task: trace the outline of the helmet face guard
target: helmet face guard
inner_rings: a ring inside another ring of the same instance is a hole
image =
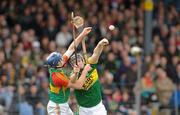
[[[52,52],[47,58],[46,60],[46,64],[50,67],[52,67],[56,68],[59,64],[59,63],[62,59],[62,55],[60,53],[56,52]]]
[[[74,64],[76,64],[76,58],[75,54],[73,54],[70,59],[69,62],[73,68]],[[83,54],[77,53],[77,63],[79,61],[83,61],[84,63],[84,59],[82,55]]]

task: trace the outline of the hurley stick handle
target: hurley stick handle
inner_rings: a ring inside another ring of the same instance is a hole
[[[77,49],[75,41],[75,33],[74,20],[74,13],[72,11],[71,16],[73,29],[73,34],[74,46],[75,54],[76,66],[77,64]]]

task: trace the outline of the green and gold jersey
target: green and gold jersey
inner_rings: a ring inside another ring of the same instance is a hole
[[[86,80],[84,84],[82,89],[78,90],[75,90],[75,94],[78,104],[83,107],[92,107],[97,105],[102,99],[101,92],[101,88],[100,83],[98,79],[98,73],[96,69],[97,64],[91,64],[92,69],[88,73],[86,76]]]
[[[68,101],[70,94],[70,89],[68,88],[67,87],[69,80],[68,76],[67,78],[67,73],[62,69],[60,70],[52,68],[50,68],[49,71],[50,75],[49,80],[49,96],[50,100],[54,102],[59,104],[62,103],[66,103]]]

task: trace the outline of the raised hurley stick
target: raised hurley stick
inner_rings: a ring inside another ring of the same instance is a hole
[[[76,62],[76,66],[77,64],[77,50],[75,40],[75,30],[74,25],[75,27],[74,22],[74,13],[72,11],[71,15],[72,23],[73,30],[73,34],[74,46],[75,52],[75,56],[76,60],[75,58]]]
[[[75,17],[74,18],[74,25],[77,29],[82,26],[84,25],[84,19],[82,17],[78,16],[77,16]],[[87,60],[87,54],[86,56],[87,53],[86,48],[85,39],[83,39],[82,42],[83,55],[86,63]]]
[[[76,62],[77,65],[77,49],[75,41],[75,26],[76,28],[77,29],[82,26],[83,26],[84,22],[84,19],[82,17],[78,16],[75,16],[74,18],[74,14],[73,11],[71,15],[73,27],[73,34],[74,44],[75,48],[74,46],[75,50],[75,54]],[[82,45],[84,41],[84,45],[85,45],[85,41],[83,38]]]

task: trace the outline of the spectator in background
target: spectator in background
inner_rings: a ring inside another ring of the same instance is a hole
[[[173,56],[172,57],[170,61],[169,59],[169,63],[167,65],[167,73],[168,75],[174,83],[178,83],[179,81],[178,82],[179,79],[177,75],[177,73],[176,66],[177,66],[179,61],[179,57],[175,55]]]
[[[137,69],[137,64],[135,60],[133,59],[131,59],[131,64],[130,69],[127,70],[127,82],[126,89],[127,87],[130,92],[130,95],[133,95],[132,91],[135,86],[135,85],[137,78],[137,71],[138,67]]]
[[[144,78],[141,78],[142,89],[141,94],[144,100],[145,101],[147,101],[144,103],[148,103],[149,99],[150,99],[151,95],[155,93],[155,86],[152,75],[151,74],[148,70],[143,77]]]
[[[180,82],[180,61],[176,66],[176,76],[178,80],[177,80],[179,84]]]
[[[5,53],[6,59],[10,59],[10,58],[12,54],[12,43],[11,39],[7,38],[9,39],[5,39],[3,46],[4,46],[3,49],[4,47],[4,51]]]
[[[47,26],[44,30],[45,35],[47,35],[50,40],[55,40],[55,35],[56,35],[58,31],[56,25],[57,27],[57,21],[54,15],[53,14],[49,14],[48,19],[47,25],[45,26]]]
[[[123,114],[124,115],[128,115],[128,114],[132,107],[130,96],[128,92],[128,90],[123,90],[122,93],[122,98],[119,104],[119,112]]]
[[[109,108],[111,112],[115,114],[117,111],[118,113],[119,104],[122,100],[122,95],[119,89],[117,89],[113,91],[111,98],[108,99],[108,108]]]
[[[0,74],[2,74],[2,68],[3,64],[5,61],[5,55],[3,51],[1,49],[0,52]]]
[[[34,115],[32,106],[27,103],[29,102],[23,102],[19,104],[19,115],[26,115],[24,114],[29,115]],[[39,115],[40,115],[40,114],[39,113]]]
[[[6,111],[5,113],[5,108],[0,104],[0,115],[8,115]]]
[[[30,87],[30,92],[27,92],[27,93],[26,97],[29,104],[33,107],[34,113],[36,115],[43,115],[47,112],[45,112],[46,110],[42,103],[40,99],[41,98],[39,94],[37,86],[32,84]]]
[[[171,110],[169,109],[168,108],[170,100],[171,95],[172,97],[172,93],[174,89],[174,87],[173,82],[169,79],[166,73],[163,69],[159,67],[156,71],[157,75],[156,85],[158,98],[160,102],[161,106],[161,109],[159,114],[162,115],[171,115]]]
[[[68,32],[68,28],[67,25],[63,25],[61,28],[61,30],[57,33],[56,38],[56,40],[55,38],[58,47],[61,48],[67,48],[67,47],[70,43],[72,40],[72,36],[70,32]]]
[[[115,78],[114,79],[118,84],[119,87],[124,88],[126,84],[125,82],[127,81],[127,72],[130,68],[131,66],[131,61],[129,55],[128,57],[128,52],[125,48],[124,51],[121,52],[122,62],[122,63],[119,67],[115,74]]]
[[[0,100],[1,98],[4,102],[4,107],[5,105],[4,109],[6,110],[10,110],[9,109],[11,105],[13,100],[12,101],[14,94],[13,90],[14,92],[14,88],[15,87],[11,86],[6,87],[0,86]]]
[[[100,78],[101,81],[103,86],[103,92],[107,97],[111,95],[114,91],[116,87],[113,81],[114,77],[112,73],[107,70],[105,70],[104,75],[101,77]]]
[[[17,102],[15,102],[16,104],[15,105],[18,110],[19,115],[25,115],[23,114],[33,115],[34,113],[34,111],[33,106],[28,103],[25,96],[26,91],[25,90],[23,86],[21,84],[18,88],[18,95],[19,93],[18,98],[19,96],[18,101],[19,99],[18,105]]]
[[[48,45],[49,43],[50,42],[48,37],[47,36],[43,36],[40,42],[41,45],[40,46],[42,50],[43,54],[46,53],[48,53],[49,49]]]
[[[112,53],[108,53],[107,56],[107,58],[105,62],[106,63],[104,64],[109,66],[105,66],[105,70],[106,69],[114,75],[115,73],[116,68],[117,70],[116,62],[114,61],[116,58],[115,54],[111,52]]]
[[[176,88],[173,92],[173,93],[171,97],[170,104],[173,109],[173,113],[171,114],[175,114],[176,108],[177,106],[179,113],[180,111],[180,84],[177,84]]]
[[[178,63],[176,67],[176,71],[177,83],[176,81],[177,85],[176,83],[176,88],[173,92],[173,95],[171,97],[170,103],[173,110],[173,113],[171,114],[175,114],[175,111],[177,110],[175,110],[177,106],[179,113],[180,111],[180,63]]]

